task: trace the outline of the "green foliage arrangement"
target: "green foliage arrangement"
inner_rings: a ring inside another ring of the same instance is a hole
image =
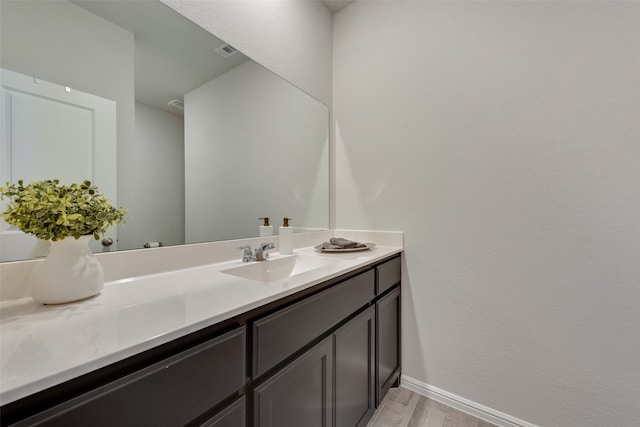
[[[105,233],[108,227],[124,221],[126,210],[121,207],[115,209],[90,181],[86,180],[81,184],[61,185],[58,179],[53,180],[35,181],[25,186],[20,179],[17,185],[8,183],[0,189],[0,197],[11,199],[5,211],[1,214],[6,222],[17,227],[25,233],[32,234],[40,239],[57,241],[72,236],[77,239],[84,235],[93,235],[96,240]]]

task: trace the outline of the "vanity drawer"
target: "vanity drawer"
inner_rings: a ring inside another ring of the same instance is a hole
[[[77,397],[16,424],[20,426],[78,426],[82,425],[101,426],[125,426],[144,425],[183,426],[242,388],[245,383],[245,328],[241,327],[197,346]]]
[[[377,273],[376,295],[379,295],[401,281],[401,258],[397,257],[376,267]]]
[[[286,308],[253,322],[253,339],[254,347],[253,370],[254,377],[261,375],[315,339],[335,325],[366,304],[374,297],[375,277],[374,270],[370,270]]]

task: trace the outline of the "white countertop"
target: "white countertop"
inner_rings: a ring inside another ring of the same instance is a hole
[[[311,247],[294,250],[299,255],[331,258],[334,263],[282,280],[266,283],[231,276],[220,271],[231,267],[243,265],[240,260],[224,262],[157,274],[107,282],[101,294],[87,300],[63,305],[43,306],[28,298],[3,301],[0,307],[0,404],[6,404],[121,360],[312,286],[375,262],[402,251],[400,246],[377,246],[367,251],[344,253],[318,253]]]

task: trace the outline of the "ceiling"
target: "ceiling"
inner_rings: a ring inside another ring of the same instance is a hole
[[[135,81],[136,101],[177,114],[183,112],[167,104],[173,99],[183,100],[185,94],[204,83],[213,79],[249,59],[240,52],[226,59],[213,51],[225,43],[160,2],[96,0],[71,0],[77,5],[134,33],[135,37]],[[321,0],[333,14],[354,2],[356,0]]]
[[[183,100],[185,94],[248,60],[246,56],[238,52],[227,58],[222,56],[213,50],[226,43],[174,11],[160,2],[140,1],[86,0],[76,0],[72,2],[113,23],[134,33],[135,53],[135,95],[136,101],[180,115],[183,112],[167,104],[174,99]]]
[[[355,1],[356,0],[322,0],[323,2],[329,9],[332,13],[335,13],[347,6]]]

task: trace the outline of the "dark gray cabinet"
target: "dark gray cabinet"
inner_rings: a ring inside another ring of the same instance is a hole
[[[374,413],[375,405],[375,308],[370,306],[311,349],[284,367],[255,389],[254,393],[255,411],[254,427],[292,427],[309,426],[364,427]]]
[[[254,390],[255,414],[254,427],[328,427],[333,426],[332,420],[333,384],[333,344],[330,336],[320,343],[278,372]]]
[[[374,270],[370,270],[328,289],[265,317],[257,320],[253,324],[253,336],[254,348],[253,373],[256,377],[261,375],[314,340],[334,326],[371,301],[374,297],[375,277]]]
[[[246,414],[245,397],[243,397],[226,408],[211,419],[200,424],[200,427],[244,427],[246,424]]]
[[[334,333],[335,369],[335,427],[358,427],[365,426],[375,410],[375,336],[374,307],[371,306]]]
[[[375,305],[376,313],[377,360],[376,367],[376,407],[381,401],[393,384],[397,382],[400,374],[400,344],[399,340],[400,326],[400,288],[398,287],[377,301]]]
[[[245,367],[245,328],[241,327],[225,334],[88,392],[20,422],[19,426],[117,426],[184,426],[242,388],[246,382]]]
[[[271,375],[254,393],[255,404],[254,427],[277,426],[314,426],[365,427],[376,407],[376,396],[385,393],[399,376],[398,323],[400,265],[395,259],[388,263],[381,264],[382,274],[375,269],[371,269],[304,300],[253,321],[254,345],[254,374],[259,377],[266,372]],[[297,350],[321,337],[326,337],[320,344],[287,364],[283,362]],[[382,289],[386,293],[376,300],[375,289]],[[381,336],[382,349],[377,343],[377,336]],[[379,311],[382,317],[378,325],[376,315]],[[324,368],[334,370],[328,373]],[[328,374],[334,379],[325,378]]]

